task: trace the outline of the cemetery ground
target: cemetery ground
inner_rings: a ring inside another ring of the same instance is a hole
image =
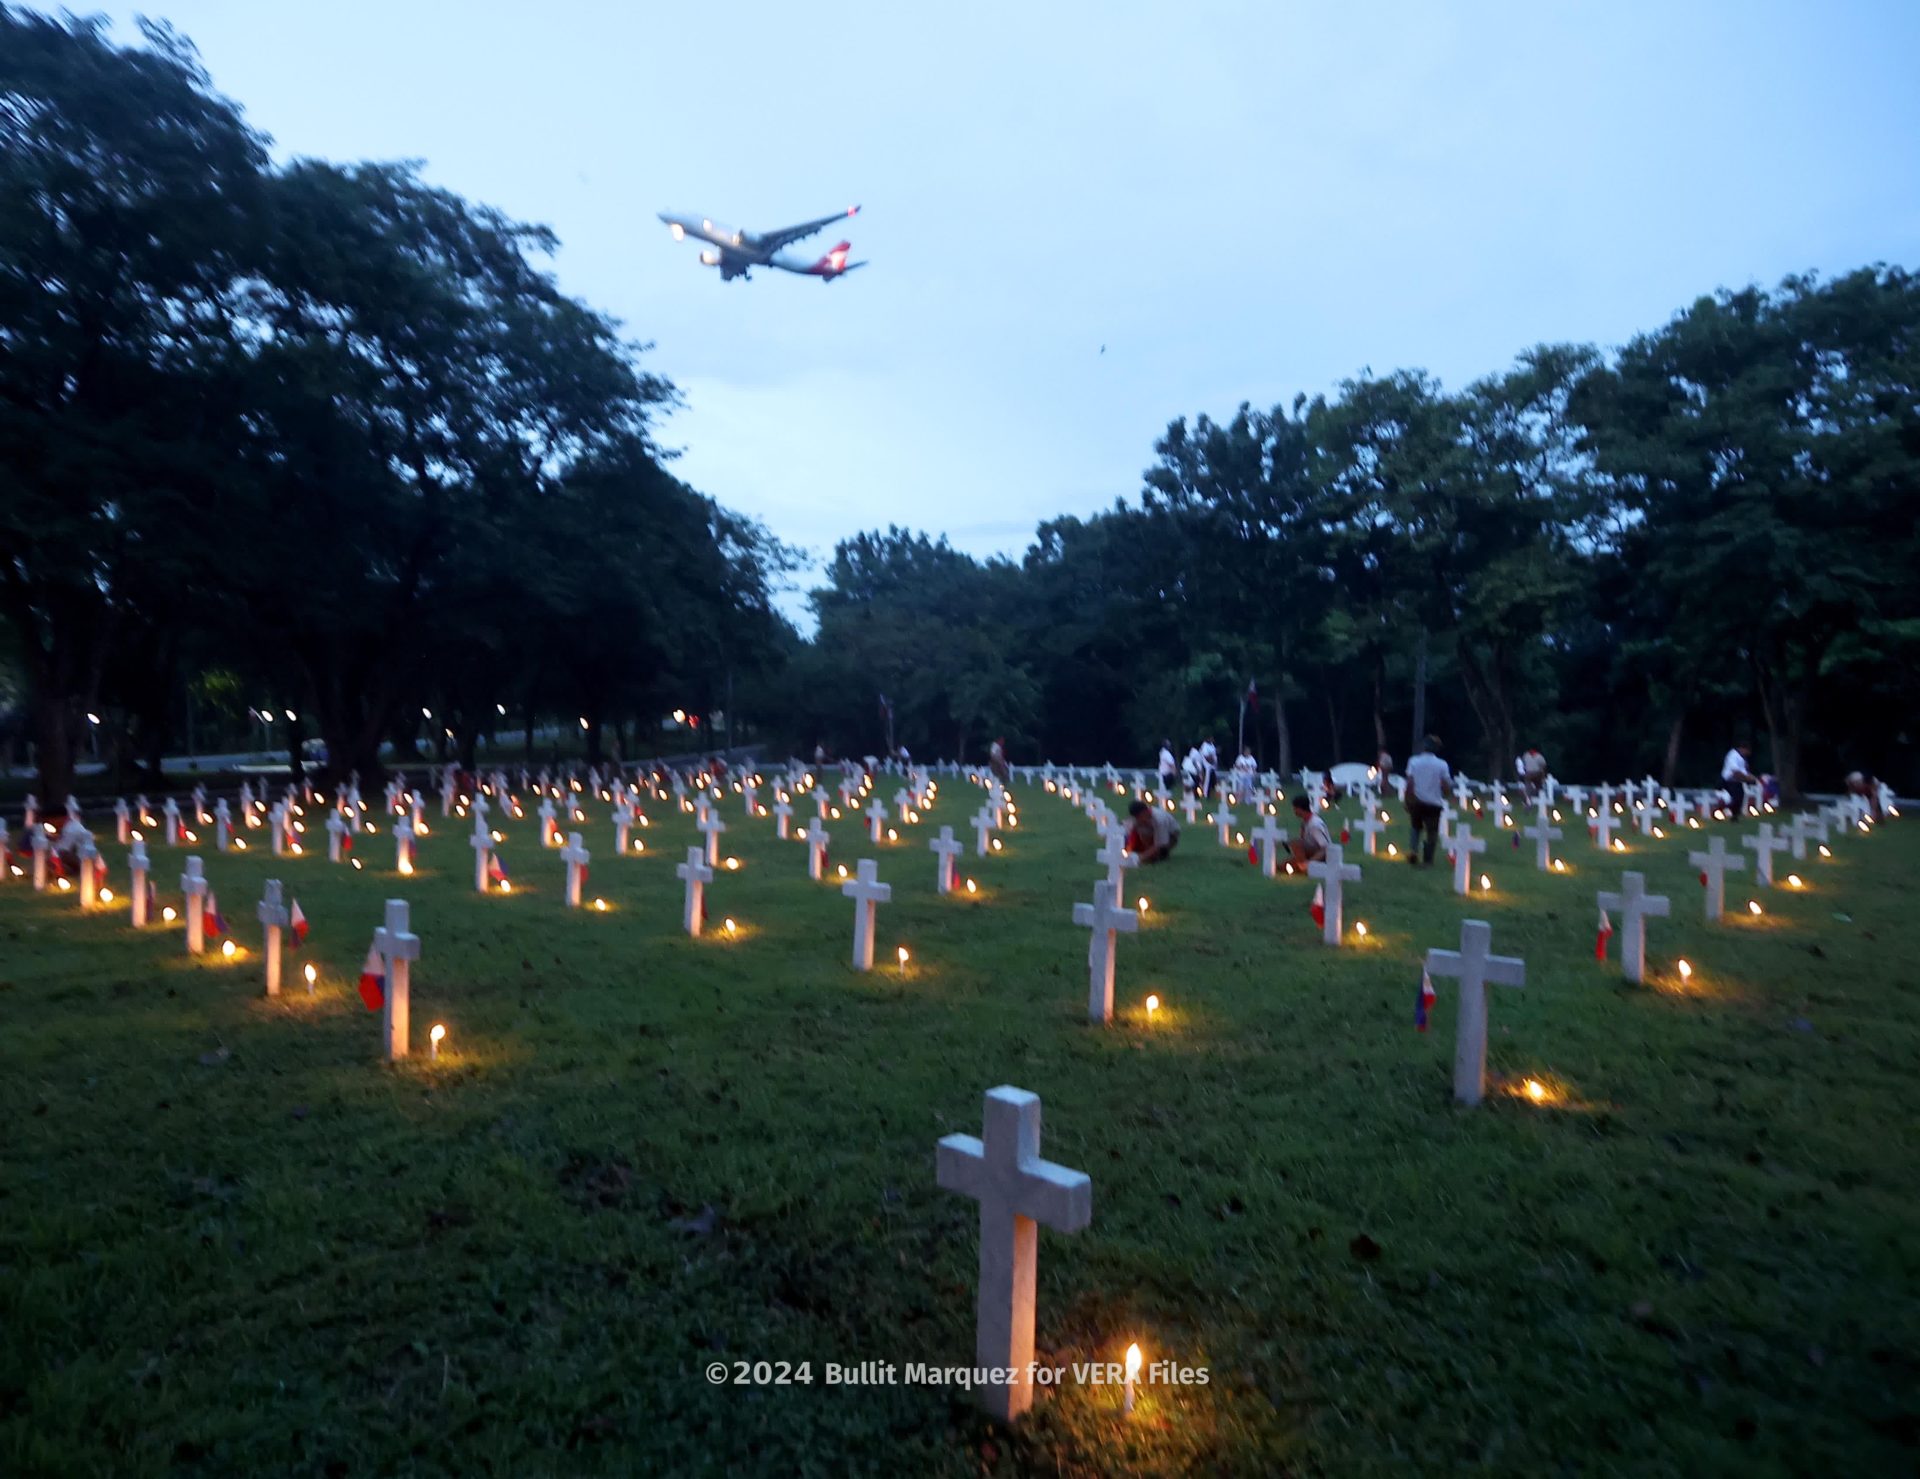
[[[467,822],[433,816],[414,878],[395,876],[389,836],[361,838],[362,873],[309,856],[201,853],[243,957],[188,959],[179,925],[127,929],[125,850],[102,837],[119,903],[82,918],[71,895],[0,886],[0,1467],[9,1473],[1104,1473],[1440,1471],[1910,1471],[1920,1439],[1920,919],[1920,833],[1900,822],[1797,865],[1804,892],[1730,879],[1728,922],[1705,924],[1686,833],[1603,857],[1574,825],[1557,849],[1572,871],[1542,875],[1502,838],[1477,860],[1495,887],[1460,901],[1445,869],[1368,857],[1347,906],[1368,937],[1336,952],[1320,944],[1303,879],[1266,880],[1201,820],[1168,865],[1126,875],[1151,910],[1119,947],[1115,1023],[1087,1025],[1087,936],[1069,912],[1093,893],[1097,836],[1078,810],[1027,786],[1001,855],[960,860],[980,892],[937,897],[931,832],[964,823],[980,793],[951,777],[923,823],[875,850],[850,818],[830,825],[834,866],[875,855],[894,899],[880,908],[876,970],[849,969],[852,901],[805,876],[805,850],[730,799],[704,939],[678,933],[689,816],[650,800],[645,856],[615,857],[607,806],[592,804],[587,895],[609,909],[562,910],[562,864],[527,821],[505,825],[512,895],[475,895]],[[1043,1362],[1167,1361],[1207,1370],[1206,1385],[1145,1384],[1130,1418],[1117,1388],[1068,1378],[1005,1431],[944,1385],[828,1385],[828,1363],[973,1364],[977,1206],[934,1185],[935,1140],[980,1131],[982,1091],[1008,1082],[1043,1096],[1042,1155],[1093,1177],[1093,1223],[1075,1237],[1040,1231],[1037,1347]],[[1472,1111],[1451,1102],[1455,983],[1442,978],[1430,1032],[1413,1027],[1422,951],[1457,946],[1463,916],[1490,921],[1495,951],[1526,958],[1524,989],[1492,988],[1488,1100]],[[389,1067],[355,981],[385,897],[413,902],[413,1059]],[[1646,987],[1594,960],[1595,896],[1627,867],[1642,869],[1673,915],[1650,922]],[[264,998],[255,905],[274,876],[313,922],[277,1000]],[[149,844],[162,904],[177,904],[183,850]],[[810,1367],[811,1382],[736,1383],[733,1362]]]

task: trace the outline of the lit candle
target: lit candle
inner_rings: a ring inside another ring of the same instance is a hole
[[[1491,887],[1491,880],[1489,875],[1483,873],[1480,877],[1480,885],[1483,891],[1490,891]]]
[[[1142,1364],[1142,1355],[1138,1343],[1132,1343],[1127,1349],[1125,1361],[1124,1411],[1129,1414],[1134,1410],[1135,1392],[1135,1383]]]
[[[1536,1079],[1529,1078],[1525,1082],[1525,1090],[1528,1096],[1533,1102],[1538,1103],[1544,1100],[1546,1093],[1544,1086]]]
[[[1757,917],[1763,915],[1763,910],[1760,904],[1757,900],[1749,900],[1748,907],[1750,914]]]
[[[430,1054],[433,1059],[437,1059],[440,1052],[440,1046],[446,1035],[446,1029],[443,1024],[435,1023],[430,1032]]]
[[[317,967],[309,961],[304,967],[303,973],[307,986],[310,995],[313,994],[317,980]]]
[[[903,975],[910,957],[908,949],[904,946],[897,948],[897,958],[900,969]]]
[[[735,935],[737,932],[737,925],[735,920],[731,917],[724,918],[724,930],[729,935]]]
[[[1151,1022],[1160,1005],[1160,1000],[1157,994],[1150,994],[1146,999],[1146,1009]]]
[[[605,912],[608,906],[605,898],[596,898],[593,902],[593,907],[596,911]]]
[[[1683,983],[1689,981],[1693,974],[1693,969],[1688,961],[1683,958],[1677,961],[1677,971]]]
[[[1367,934],[1367,928],[1364,922],[1356,921],[1354,927],[1355,934],[1359,937],[1364,938]]]

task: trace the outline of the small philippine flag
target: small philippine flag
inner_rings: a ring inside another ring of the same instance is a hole
[[[384,1005],[386,982],[384,961],[376,948],[370,946],[359,981],[359,993],[368,1011],[380,1011]]]
[[[1430,1013],[1436,1000],[1436,995],[1429,972],[1423,967],[1422,979],[1417,997],[1415,1019],[1416,1030],[1424,1033],[1428,1030]]]
[[[1610,940],[1614,931],[1609,915],[1605,909],[1600,908],[1598,918],[1598,927],[1595,948],[1595,959],[1602,962],[1607,958]]]

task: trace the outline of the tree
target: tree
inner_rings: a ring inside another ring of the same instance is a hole
[[[232,339],[235,284],[252,262],[252,213],[263,184],[264,142],[212,88],[190,48],[164,28],[143,23],[144,49],[114,47],[99,20],[51,19],[0,4],[0,236],[0,459],[7,490],[0,502],[0,611],[19,636],[43,795],[62,796],[71,786],[77,736],[132,608],[154,592],[177,593],[201,565],[198,543],[222,474],[222,459],[202,444],[203,392],[211,365]]]

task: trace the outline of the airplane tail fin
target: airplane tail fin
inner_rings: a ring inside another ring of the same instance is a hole
[[[851,249],[851,242],[843,240],[837,244],[814,265],[813,272],[828,281],[865,263],[848,264],[847,257]]]

